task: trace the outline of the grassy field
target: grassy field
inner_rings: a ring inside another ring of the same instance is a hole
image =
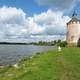
[[[62,50],[60,53],[57,49],[55,50],[50,51],[40,54],[38,53],[34,56],[30,58],[26,58],[20,61],[19,63],[12,66],[8,66],[4,68],[0,69],[0,80],[80,80],[80,48],[62,48]]]

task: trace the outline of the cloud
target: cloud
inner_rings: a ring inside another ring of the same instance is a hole
[[[44,27],[43,27],[36,22],[35,23],[34,17],[28,17],[27,20],[28,18],[29,25],[27,26],[29,26],[28,30],[30,34],[42,34],[44,30]]]
[[[35,41],[46,39],[44,38],[49,39],[49,38],[54,39],[51,37],[50,36],[57,35],[65,35],[66,31],[66,23],[71,19],[67,16],[63,16],[63,12],[59,11],[54,11],[50,9],[48,11],[40,13],[41,14],[34,14],[33,17],[31,17],[27,16],[27,15],[22,9],[18,9],[14,7],[5,7],[7,6],[0,8],[0,40],[1,38],[6,39],[32,39],[32,40],[34,39]],[[49,37],[50,38],[43,37],[45,36],[49,36]],[[38,38],[40,37],[38,36],[44,36],[42,37]],[[35,39],[36,38],[38,39]]]
[[[14,8],[16,7],[9,7],[3,6],[5,7],[0,8],[0,23],[7,24],[23,24],[25,20],[26,16],[25,18],[26,14],[22,11],[24,10],[19,9]]]
[[[32,34],[41,34],[43,32],[43,28],[40,27],[42,26],[39,26],[35,21],[34,23],[34,19],[30,17],[28,17],[26,13],[21,9],[17,9],[16,7],[9,7],[3,6],[5,7],[1,7],[0,10],[0,35],[1,33],[0,37],[3,38],[14,38],[25,37]]]
[[[54,11],[50,9],[46,12],[44,12],[38,15],[34,15],[33,20],[34,18],[35,23],[36,23],[42,26],[43,29],[44,27],[44,34],[51,35],[56,35],[54,34],[58,35],[62,35],[66,34],[66,23],[71,19],[67,16],[63,16],[63,12],[59,11]]]
[[[75,0],[36,0],[36,2],[40,5],[45,5],[49,6],[60,9],[65,10],[63,9],[68,9],[73,6],[75,5],[73,4],[77,1]]]
[[[27,27],[28,23],[28,21],[26,16],[26,12],[25,14],[24,11],[22,9],[18,9],[15,7],[9,7],[3,6],[5,7],[1,7],[0,10],[0,31],[1,35],[0,36],[4,38],[11,38],[17,36],[15,37],[20,36],[26,34],[28,30],[27,29],[28,25]]]

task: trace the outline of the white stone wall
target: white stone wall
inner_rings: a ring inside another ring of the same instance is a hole
[[[72,22],[68,24],[67,27],[67,42],[70,43],[77,43],[78,40],[80,36],[80,23],[78,21],[77,23],[75,22],[72,23]]]

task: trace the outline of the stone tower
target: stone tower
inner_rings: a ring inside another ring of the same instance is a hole
[[[77,44],[80,38],[80,21],[77,17],[76,13],[74,12],[72,16],[72,18],[67,24],[67,33],[66,37],[68,45],[71,46],[73,45],[71,44]]]

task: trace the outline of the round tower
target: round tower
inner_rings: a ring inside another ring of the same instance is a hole
[[[77,44],[78,41],[80,37],[80,21],[77,17],[77,14],[74,12],[72,16],[72,18],[67,24],[67,33],[66,37],[68,45],[71,46],[73,45],[71,44]]]

